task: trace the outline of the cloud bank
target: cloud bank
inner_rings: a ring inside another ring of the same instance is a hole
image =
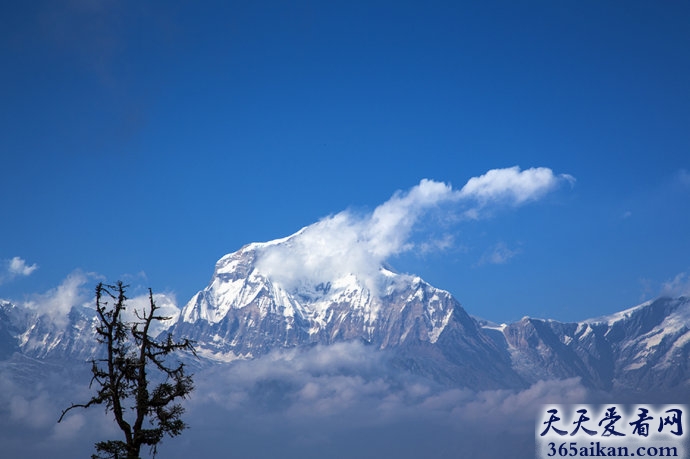
[[[195,403],[219,405],[230,411],[249,412],[253,410],[262,417],[266,412],[279,412],[290,421],[298,422],[308,418],[354,415],[371,411],[361,422],[380,424],[403,418],[416,419],[425,416],[445,421],[471,422],[499,415],[516,419],[532,419],[534,413],[545,400],[575,401],[584,399],[588,394],[577,378],[555,381],[541,381],[524,390],[497,390],[475,391],[463,388],[446,387],[427,378],[415,376],[390,364],[390,354],[367,346],[359,342],[344,342],[307,349],[278,350],[256,359],[236,362],[227,366],[217,366],[199,374],[197,392],[195,396]]]
[[[183,417],[190,427],[177,439],[164,439],[159,456],[173,459],[193,457],[246,457],[319,458],[377,457],[416,458],[425,454],[444,459],[463,457],[534,457],[534,418],[542,403],[574,403],[584,401],[589,395],[577,379],[539,382],[523,390],[493,390],[479,391],[441,386],[431,380],[415,376],[391,366],[388,354],[354,341],[312,348],[277,351],[257,359],[199,368],[194,371],[195,390],[185,404],[187,411]],[[10,457],[24,457],[28,459],[86,457],[92,453],[94,441],[121,437],[110,416],[99,407],[71,411],[61,424],[55,424],[61,410],[75,401],[86,400],[90,397],[88,362],[74,368],[36,366],[39,377],[24,379],[25,375],[4,371],[6,363],[0,361],[0,407],[7,415],[0,418],[0,442]],[[496,451],[496,438],[502,439]]]
[[[439,226],[451,224],[466,218],[477,219],[487,216],[492,205],[517,207],[540,199],[563,183],[573,183],[575,179],[567,174],[556,175],[551,169],[543,167],[522,170],[516,167],[490,170],[482,176],[472,178],[459,190],[446,183],[425,179],[407,191],[398,191],[390,199],[366,214],[357,214],[347,210],[325,218],[303,229],[284,244],[266,246],[261,251],[257,266],[274,280],[294,289],[304,282],[315,285],[355,273],[375,291],[376,274],[383,263],[391,257],[414,250],[421,253],[436,249],[448,249],[454,239],[448,234],[433,240],[414,241],[412,236],[419,225],[433,217],[440,222]]]

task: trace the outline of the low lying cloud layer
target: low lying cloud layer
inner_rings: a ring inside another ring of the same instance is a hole
[[[346,210],[326,218],[305,228],[286,244],[270,246],[264,249],[258,262],[259,269],[289,288],[296,288],[301,281],[316,285],[354,272],[375,290],[375,275],[382,263],[396,255],[413,250],[424,252],[435,249],[446,249],[452,245],[452,235],[447,234],[438,239],[413,242],[414,231],[424,218],[432,214],[446,223],[485,217],[493,206],[505,206],[516,207],[540,199],[563,183],[573,183],[575,179],[567,174],[555,175],[551,169],[542,167],[523,170],[517,167],[490,170],[486,174],[471,178],[459,191],[448,184],[425,179],[406,192],[398,191],[389,200],[363,215]]]
[[[417,377],[390,364],[389,354],[357,342],[345,342],[312,348],[275,351],[265,356],[248,361],[240,361],[228,366],[219,366],[199,373],[195,404],[211,404],[222,407],[231,412],[254,413],[262,417],[267,413],[278,413],[288,421],[293,422],[336,416],[343,418],[350,416],[358,417],[367,412],[358,422],[376,425],[406,419],[410,420],[431,419],[451,423],[476,422],[496,417],[526,421],[533,418],[541,403],[557,401],[565,403],[582,401],[588,394],[577,378],[557,381],[541,381],[524,390],[491,390],[475,392],[469,389],[446,387],[423,377]]]
[[[439,458],[476,457],[534,457],[534,421],[542,403],[581,403],[589,396],[577,379],[539,382],[523,390],[497,390],[475,391],[442,385],[391,367],[387,354],[355,342],[297,350],[277,351],[257,359],[195,369],[195,390],[185,404],[187,411],[183,418],[191,427],[178,438],[164,440],[159,455],[170,458],[238,456],[247,457],[319,458],[374,457],[416,458],[428,453]],[[73,402],[87,399],[93,391],[88,388],[88,361],[80,371],[57,369],[30,383],[20,382],[0,371],[0,408],[7,409],[8,416],[0,420],[0,443],[11,446],[11,438],[21,438],[13,451],[29,459],[42,457],[67,458],[88,455],[94,441],[121,436],[101,407],[71,411],[61,424],[55,423],[62,409]],[[501,440],[500,445],[495,445],[498,434]]]

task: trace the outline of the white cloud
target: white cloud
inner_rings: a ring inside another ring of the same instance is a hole
[[[174,295],[162,293],[154,293],[153,298],[154,302],[158,308],[156,315],[164,317],[169,317],[171,320],[152,322],[149,334],[154,337],[174,324],[179,316],[180,312]],[[126,303],[126,308],[123,317],[124,320],[130,322],[140,321],[140,317],[143,317],[144,313],[148,314],[150,307],[150,299],[148,293],[129,298]]]
[[[82,433],[82,429],[86,422],[86,416],[81,413],[74,413],[67,417],[61,422],[57,424],[53,427],[53,432],[50,439],[61,440],[70,440],[72,441],[77,440]]]
[[[445,202],[457,200],[458,196],[451,186],[444,183],[423,179],[420,184],[414,187],[406,194],[398,192],[389,200],[376,208],[367,222],[365,230],[365,237],[374,255],[384,258],[410,248],[407,243],[411,229],[424,212]]]
[[[0,262],[0,267],[2,267],[2,271],[0,271],[0,284],[6,281],[10,281],[18,276],[28,276],[34,272],[38,268],[37,264],[28,265],[25,260],[20,257],[16,256],[11,259]]]
[[[32,295],[25,304],[26,307],[50,318],[52,322],[59,326],[64,326],[67,322],[67,316],[73,306],[83,305],[89,301],[90,297],[83,286],[94,276],[77,271],[69,275],[58,287],[51,289],[44,293]]]
[[[257,265],[262,272],[288,288],[293,288],[304,282],[314,285],[340,278],[351,273],[356,274],[372,290],[376,290],[375,279],[380,265],[390,257],[415,249],[423,253],[434,248],[441,250],[449,248],[453,240],[449,234],[440,239],[428,238],[420,242],[412,242],[413,231],[431,212],[443,210],[445,223],[457,221],[460,214],[473,218],[480,218],[480,210],[493,203],[517,206],[540,198],[564,181],[572,183],[575,178],[566,174],[556,175],[548,168],[533,168],[522,171],[516,166],[511,168],[491,170],[479,177],[472,178],[458,191],[448,184],[425,179],[406,192],[398,191],[389,200],[375,208],[372,212],[360,216],[347,210],[328,217],[303,229],[283,244],[266,246],[261,250]],[[512,256],[503,250],[503,258]]]
[[[450,185],[425,179],[409,191],[395,193],[393,197],[369,214],[360,217],[347,210],[326,218],[305,228],[286,244],[266,247],[258,263],[259,268],[274,279],[287,285],[294,286],[297,281],[306,281],[314,284],[339,278],[350,273],[356,273],[364,279],[372,279],[383,261],[392,256],[414,248],[409,238],[414,225],[425,212],[443,203],[458,199],[457,193]],[[368,285],[374,290],[375,285]]]
[[[532,168],[521,171],[518,165],[510,168],[493,169],[481,176],[471,178],[460,191],[460,195],[464,198],[471,198],[477,200],[481,206],[491,202],[504,202],[508,204],[517,205],[536,200],[540,198],[557,187],[563,181],[573,184],[576,178],[568,174],[555,175],[551,169],[543,167]]]
[[[66,277],[58,286],[43,293],[33,294],[23,303],[25,307],[47,317],[58,327],[64,327],[68,322],[68,314],[74,306],[83,306],[95,308],[95,297],[92,282],[100,276],[93,273],[84,273],[78,270]],[[180,312],[175,296],[169,293],[153,293],[154,303],[159,307],[158,314],[165,317],[171,317],[171,321],[155,322],[151,330],[151,335],[155,336],[166,329],[178,319]],[[137,320],[137,312],[141,315],[142,311],[149,308],[149,297],[148,293],[127,298],[124,320],[133,322]]]
[[[427,241],[422,241],[419,245],[419,249],[421,253],[425,253],[443,251],[452,248],[454,245],[454,236],[451,234],[446,234],[439,238],[432,238]]]
[[[414,377],[390,367],[387,354],[356,342],[350,342],[299,350],[282,350],[248,361],[239,361],[228,367],[215,367],[197,374],[198,390],[194,402],[203,404],[210,403],[232,412],[253,413],[262,418],[269,412],[283,416],[288,424],[309,419],[348,418],[355,417],[360,425],[384,424],[405,419],[436,419],[445,423],[490,422],[497,419],[531,422],[542,403],[556,402],[565,403],[581,402],[589,395],[578,378],[564,380],[540,381],[525,389],[472,390],[465,388],[447,388],[421,377]]]
[[[34,428],[43,427],[54,422],[53,412],[46,408],[52,405],[49,395],[44,391],[32,398],[28,398],[21,395],[14,395],[11,399],[9,405],[9,417],[14,421],[23,423]]]
[[[521,253],[521,249],[510,249],[504,242],[499,242],[487,251],[480,259],[477,264],[479,265],[492,264],[504,264],[517,255]]]
[[[675,297],[686,296],[690,296],[690,277],[687,273],[683,272],[676,275],[673,279],[663,283],[662,288],[661,295],[664,296]]]
[[[676,178],[677,182],[686,187],[690,186],[690,173],[688,170],[684,169],[680,169],[676,174]]]
[[[16,275],[27,276],[34,272],[38,267],[36,264],[30,265],[30,266],[26,264],[25,260],[17,256],[12,258],[9,265],[9,273]]]
[[[514,454],[510,445],[500,454],[481,455],[488,441],[494,444],[499,431],[502,444],[529,445],[525,448],[532,456],[535,417],[543,403],[583,403],[588,394],[577,379],[538,382],[522,390],[479,390],[442,386],[432,380],[412,375],[391,365],[386,353],[357,342],[302,349],[280,350],[253,360],[195,368],[195,392],[183,404],[188,411],[182,417],[191,428],[180,437],[162,444],[161,456],[169,457],[221,457],[231,450],[241,457],[288,457],[343,456],[342,451],[352,452],[351,456],[412,458],[431,451],[433,457],[531,457],[527,454]],[[88,364],[79,371],[54,368],[39,380],[32,381],[12,372],[0,371],[0,406],[7,416],[0,416],[0,445],[16,447],[7,457],[80,457],[93,453],[93,442],[122,435],[110,414],[99,407],[71,410],[60,424],[55,423],[61,411],[75,402],[84,402],[94,394],[88,387]],[[8,442],[15,435],[19,435],[22,443]],[[257,443],[256,438],[270,438],[275,441]],[[486,437],[477,446],[477,433]],[[263,445],[278,445],[264,450]]]

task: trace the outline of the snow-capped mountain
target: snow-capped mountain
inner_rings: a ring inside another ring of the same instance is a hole
[[[93,338],[96,322],[96,310],[82,306],[73,306],[68,316],[67,324],[57,324],[48,316],[25,307],[15,305],[8,301],[0,300],[0,356],[10,356],[15,352],[20,352],[25,355],[34,358],[50,358],[87,360],[96,355],[99,347]]]
[[[497,325],[469,316],[456,299],[446,291],[435,288],[416,276],[397,273],[385,266],[363,272],[351,272],[341,269],[322,270],[319,264],[307,276],[296,263],[266,265],[265,259],[278,250],[289,251],[297,235],[266,243],[252,243],[219,259],[209,285],[191,298],[167,332],[196,341],[197,353],[211,364],[257,358],[277,350],[329,345],[356,340],[374,350],[386,353],[395,367],[448,385],[482,389],[526,387],[538,380],[579,377],[585,386],[603,390],[663,388],[690,388],[690,298],[661,298],[607,317],[569,323],[526,317],[516,323]],[[59,325],[35,310],[0,300],[0,361],[19,354],[36,359],[89,361],[99,349],[94,340],[95,310],[85,305],[74,305],[66,321]]]
[[[398,365],[444,380],[452,380],[469,386],[500,387],[521,385],[522,379],[511,369],[509,354],[497,346],[449,293],[433,287],[418,277],[395,273],[383,265],[375,275],[362,278],[353,272],[317,285],[304,281],[288,287],[261,270],[258,261],[263,251],[275,244],[287,244],[290,238],[266,244],[251,244],[219,260],[209,286],[195,295],[183,310],[179,321],[172,329],[174,334],[194,339],[201,355],[217,360],[230,360],[257,357],[275,349],[314,345],[327,345],[338,342],[357,340],[381,350],[392,350]]]
[[[261,245],[252,244],[224,257],[218,261],[210,286],[195,295],[183,309],[181,322],[176,328],[200,337],[213,331],[212,343],[204,343],[203,348],[220,358],[232,353],[228,358],[250,357],[262,354],[274,347],[316,343],[327,344],[344,340],[361,339],[382,349],[412,340],[420,340],[435,343],[455,312],[457,305],[447,292],[433,288],[418,277],[397,274],[383,267],[379,270],[377,282],[378,291],[374,291],[353,273],[337,279],[316,285],[304,284],[289,290],[256,268],[255,264]]]
[[[581,377],[587,386],[608,390],[615,389],[630,389],[641,390],[690,386],[690,297],[672,298],[661,298],[612,315],[576,323],[563,323],[551,320],[524,318],[518,322],[501,327],[486,327],[490,333],[500,333],[499,341],[511,355],[514,369],[524,378],[529,381],[547,378]]]
[[[4,300],[0,300],[0,359],[7,358],[15,352],[19,350],[16,337],[20,333],[15,324],[12,323],[12,317],[11,310],[13,309],[13,305],[9,302]]]
[[[525,318],[513,324],[498,326],[471,317],[449,293],[431,286],[418,277],[395,273],[383,265],[375,275],[362,278],[353,273],[318,284],[299,282],[289,288],[262,270],[259,261],[263,253],[276,245],[290,244],[290,237],[264,244],[251,244],[220,259],[208,287],[196,294],[183,310],[174,332],[198,341],[202,355],[219,360],[257,357],[274,349],[318,344],[327,345],[339,341],[360,340],[382,350],[394,350],[397,359],[405,368],[447,382],[471,386],[506,387],[523,386],[542,379],[579,377],[586,386],[606,390],[622,388],[638,390],[654,387],[684,387],[690,385],[688,354],[690,350],[690,298],[657,299],[611,316],[574,323]]]

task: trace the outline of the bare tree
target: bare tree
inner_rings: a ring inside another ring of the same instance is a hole
[[[99,320],[96,330],[96,339],[105,349],[105,358],[92,360],[92,377],[90,387],[97,386],[98,392],[86,404],[73,404],[62,412],[59,423],[72,408],[87,408],[93,405],[105,405],[106,411],[111,412],[125,439],[100,441],[95,444],[97,454],[92,455],[92,459],[139,459],[141,447],[146,445],[151,447],[151,454],[155,457],[158,445],[166,434],[171,437],[179,435],[187,426],[181,419],[184,409],[177,401],[186,398],[193,389],[192,375],[187,374],[183,363],[171,364],[169,356],[178,351],[188,351],[195,355],[193,343],[188,340],[174,341],[170,334],[160,342],[150,335],[152,323],[172,319],[160,315],[150,288],[148,310],[134,311],[135,320],[129,323],[124,320],[126,286],[120,281],[115,285],[106,285],[99,283],[96,288],[96,309]]]

